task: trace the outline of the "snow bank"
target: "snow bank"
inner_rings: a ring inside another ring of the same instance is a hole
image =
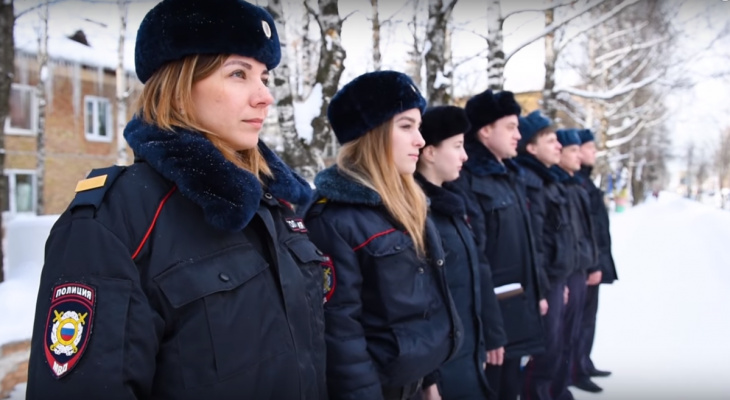
[[[45,243],[53,223],[57,220],[58,216],[54,216],[27,217],[19,216],[9,221],[6,226],[5,251],[5,282],[0,283],[0,312],[3,317],[3,329],[0,329],[0,345],[6,343],[30,338],[32,329],[34,312],[41,269],[43,265]]]
[[[730,213],[691,201],[672,193],[662,192],[658,201],[652,200],[619,214],[612,214],[612,234],[615,259],[620,280],[613,285],[602,285],[593,360],[598,368],[612,370],[613,377],[594,380],[606,390],[598,395],[591,395],[576,389],[574,393],[578,398],[625,399],[730,399],[730,364],[724,361],[730,358],[730,313],[726,308],[730,300]]]

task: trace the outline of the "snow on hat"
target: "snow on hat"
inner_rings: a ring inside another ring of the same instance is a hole
[[[327,114],[331,126],[340,144],[344,144],[360,137],[389,120],[397,114],[412,109],[417,108],[423,113],[426,107],[426,101],[420,93],[411,79],[405,74],[394,71],[376,71],[361,75],[345,85],[334,95],[328,107]]]
[[[558,140],[563,147],[574,145],[581,145],[581,139],[578,133],[578,129],[571,128],[569,129],[560,129],[556,131],[557,136]]]
[[[467,101],[465,109],[471,125],[470,135],[483,127],[492,123],[497,120],[506,116],[513,115],[519,116],[521,109],[520,105],[515,101],[513,93],[508,91],[493,93],[491,89],[487,90],[474,96]]]
[[[135,49],[135,65],[138,78],[144,83],[164,64],[195,54],[233,54],[253,58],[264,64],[270,70],[277,66],[281,57],[281,48],[273,18],[266,10],[242,0],[219,0],[213,1],[191,0],[163,0],[148,12],[140,25],[137,35]]]
[[[460,107],[446,105],[448,106],[439,106],[428,108],[423,114],[420,129],[422,135],[425,141],[425,145],[437,145],[442,141],[456,135],[464,133],[468,131],[470,127],[469,121],[465,111]]]
[[[579,136],[581,140],[581,144],[582,144],[596,140],[594,135],[590,129],[582,129],[578,131]]]
[[[536,110],[525,116],[519,116],[519,124],[518,128],[521,135],[520,144],[526,146],[538,132],[552,125],[552,121],[542,114],[540,110]]]

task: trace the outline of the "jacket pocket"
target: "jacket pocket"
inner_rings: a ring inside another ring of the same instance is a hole
[[[248,244],[241,244],[172,267],[154,279],[174,309],[173,313],[174,339],[177,343],[183,377],[186,388],[214,383],[246,370],[265,360],[287,351],[291,348],[287,319],[278,295],[277,283],[269,266],[258,250]]]

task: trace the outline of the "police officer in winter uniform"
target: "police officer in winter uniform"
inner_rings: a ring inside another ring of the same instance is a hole
[[[598,265],[600,269],[597,274],[601,276],[588,284],[586,295],[586,301],[578,350],[574,361],[575,365],[572,384],[581,389],[595,392],[600,391],[600,387],[590,380],[591,377],[602,377],[611,375],[610,371],[601,371],[595,367],[590,357],[595,335],[596,317],[598,307],[599,283],[610,284],[618,279],[612,253],[608,211],[604,201],[604,192],[596,186],[591,178],[591,174],[595,161],[596,146],[594,134],[588,129],[583,129],[578,131],[581,141],[581,160],[582,166],[579,174],[582,184],[589,196],[595,238],[598,249]]]
[[[546,352],[535,356],[526,366],[523,398],[531,400],[549,400],[553,398],[551,386],[556,377],[562,357],[563,347],[563,319],[568,277],[574,270],[576,258],[575,252],[576,244],[572,231],[569,227],[570,213],[563,186],[558,183],[557,175],[549,168],[560,162],[562,147],[552,126],[552,121],[539,112],[535,111],[519,119],[519,129],[522,136],[518,149],[519,154],[516,160],[524,168],[528,199],[532,221],[534,239],[538,253],[538,260],[547,277],[546,296],[548,303],[548,311],[544,318]]]
[[[442,399],[487,399],[493,395],[486,379],[484,364],[502,365],[507,336],[504,332],[501,314],[494,291],[490,270],[484,254],[478,250],[468,218],[464,194],[451,182],[458,178],[463,163],[467,158],[463,145],[465,132],[469,129],[469,122],[464,109],[454,106],[439,106],[430,108],[424,113],[421,129],[426,145],[422,150],[417,169],[416,178],[430,200],[430,214],[441,236],[444,248],[448,249],[446,257],[446,275],[451,294],[464,327],[464,339],[460,350],[455,357],[440,368],[438,386]]]
[[[523,178],[520,168],[510,159],[517,155],[517,144],[520,137],[518,129],[518,117],[520,109],[511,92],[504,91],[497,93],[488,90],[471,98],[465,108],[472,127],[465,136],[465,146],[468,158],[457,184],[468,195],[471,208],[476,210],[471,217],[480,250],[486,253],[491,268],[493,281],[498,297],[508,341],[503,366],[487,366],[487,375],[490,385],[498,394],[498,399],[516,399],[522,387],[520,372],[521,357],[537,354],[544,350],[542,326],[540,316],[547,311],[547,305],[540,287],[539,275]]]
[[[413,178],[419,151],[424,142],[418,129],[426,102],[409,77],[396,71],[379,71],[362,75],[345,85],[332,99],[328,109],[328,118],[341,146],[336,165],[321,171],[315,178],[316,191],[314,204],[304,214],[310,238],[331,259],[325,271],[328,287],[324,309],[327,352],[327,380],[330,397],[334,399],[420,399],[423,388],[429,396],[435,389],[433,373],[458,351],[463,331],[446,282],[446,254],[435,226],[427,217],[426,197]]]
[[[556,132],[559,141],[562,146],[560,162],[552,168],[565,190],[565,198],[568,204],[569,214],[568,227],[572,231],[575,241],[575,258],[574,267],[567,277],[568,301],[565,309],[562,359],[553,384],[552,397],[559,400],[569,400],[574,398],[568,389],[571,379],[573,364],[572,360],[577,349],[580,335],[587,283],[587,276],[597,270],[596,248],[593,236],[593,230],[588,195],[580,183],[580,178],[577,174],[581,167],[580,162],[580,139],[575,129],[561,129]]]
[[[136,46],[136,72],[145,86],[139,111],[123,132],[136,157],[133,165],[95,170],[76,187],[76,197],[54,226],[47,241],[33,331],[28,380],[27,399],[325,399],[322,282],[322,258],[292,210],[291,204],[306,204],[312,195],[309,186],[258,139],[261,122],[273,100],[265,85],[268,71],[278,64],[281,50],[272,17],[263,9],[240,0],[221,0],[211,3],[189,0],[165,0],[148,12],[139,29]]]

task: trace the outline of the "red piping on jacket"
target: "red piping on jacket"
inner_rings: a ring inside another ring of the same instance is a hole
[[[359,245],[354,248],[353,247],[353,251],[357,251],[365,246],[373,240],[378,237],[386,235],[396,231],[395,227],[376,234],[367,239],[366,241]]]
[[[157,209],[153,219],[142,240],[132,257],[133,260],[138,256],[149,237],[156,223],[160,213],[163,207],[167,201],[176,190],[178,187],[174,186],[166,195],[161,201]]]

